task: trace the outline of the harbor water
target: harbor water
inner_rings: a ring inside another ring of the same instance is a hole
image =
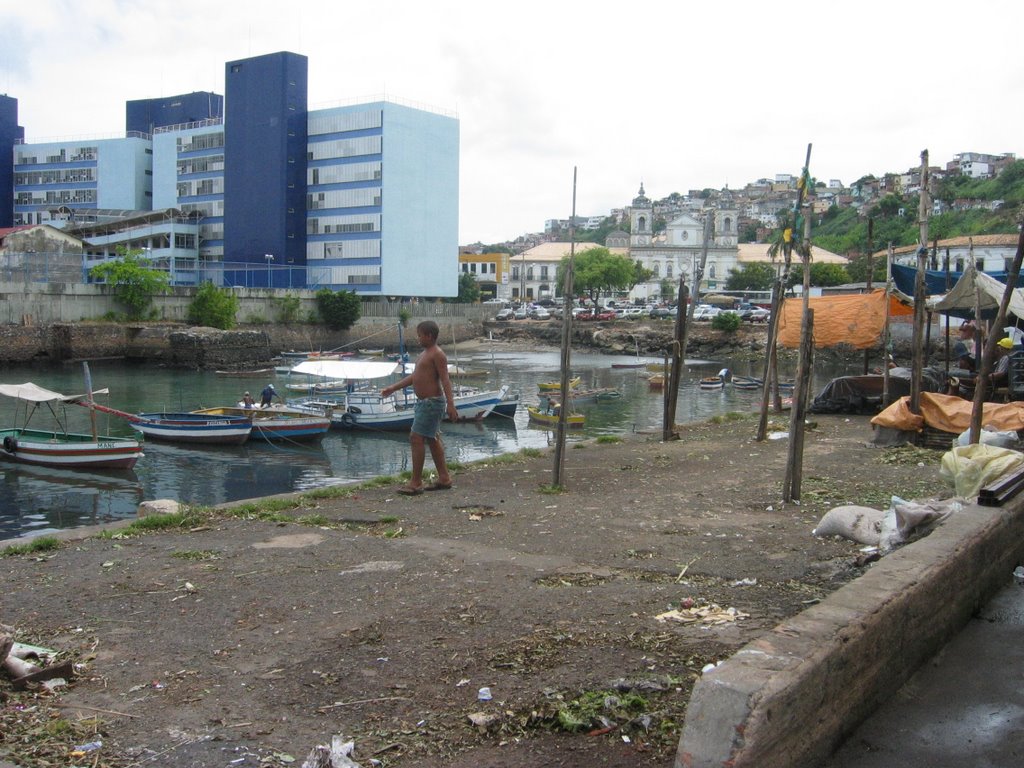
[[[92,525],[135,516],[140,501],[164,498],[205,505],[362,481],[384,475],[396,475],[411,468],[407,432],[331,431],[318,443],[271,443],[253,440],[241,446],[189,446],[148,441],[133,471],[60,470],[0,462],[0,539]],[[457,358],[458,365],[487,374],[466,379],[463,383],[488,390],[507,385],[521,392],[522,400],[515,418],[492,417],[480,423],[444,425],[443,432],[448,461],[464,463],[532,447],[543,448],[553,444],[554,431],[529,424],[526,406],[537,404],[539,383],[559,380],[559,351],[516,351],[497,345],[492,349]],[[246,389],[256,396],[269,381],[285,396],[288,376],[279,374],[256,378],[233,378],[210,372],[183,371],[114,362],[91,362],[93,389],[109,388],[111,394],[97,396],[98,403],[129,412],[180,411],[237,403]],[[645,368],[612,368],[612,364],[636,363],[632,358],[574,352],[572,360],[573,374],[581,376],[581,388],[612,388],[622,393],[620,398],[576,408],[586,416],[585,428],[569,432],[569,441],[611,434],[660,433],[664,393],[650,388]],[[728,366],[735,374],[761,376],[761,362],[688,361],[677,404],[677,422],[701,421],[726,411],[756,411],[761,392],[726,387],[718,391],[702,391],[698,380]],[[84,378],[81,363],[55,367],[9,366],[3,373],[2,384],[31,383],[68,395],[84,392]],[[133,434],[126,420],[98,413],[100,432],[128,436]],[[89,432],[88,411],[68,406],[71,431]],[[14,424],[14,402],[2,397],[0,415],[5,426]],[[850,371],[817,371],[813,392],[833,377]],[[38,412],[31,425],[49,430],[48,413]],[[448,349],[451,363],[457,359]]]

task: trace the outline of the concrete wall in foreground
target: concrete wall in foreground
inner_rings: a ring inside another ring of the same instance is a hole
[[[925,538],[893,552],[872,566],[870,570],[823,601],[773,629],[700,678],[692,692],[674,768],[816,768],[879,704],[894,694],[909,677],[944,645],[994,593],[1007,584],[1014,567],[1024,556],[1024,498],[1015,498],[1003,509],[967,505]]]

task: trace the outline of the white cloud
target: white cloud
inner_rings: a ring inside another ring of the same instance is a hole
[[[613,5],[525,1],[505,6],[449,0],[388,0],[360,5],[316,0],[288,5],[268,1],[39,1],[0,11],[6,41],[0,56],[0,89],[17,99],[28,140],[74,135],[114,135],[124,130],[124,101],[207,89],[223,94],[224,64],[231,60],[287,49],[308,56],[311,107],[387,95],[458,114],[461,128],[461,242],[493,242],[541,229],[546,218],[567,216],[572,206],[572,167],[578,167],[577,212],[591,216],[628,203],[642,181],[652,198],[692,188],[740,186],[753,179],[800,171],[808,141],[814,143],[810,172],[821,180],[854,178],[914,167],[926,147],[934,164],[943,164],[959,151],[1016,152],[1023,110],[1022,67],[1014,34],[1024,16],[1016,2],[980,0],[967,6],[943,0],[925,5],[868,0],[852,6],[802,0],[718,5],[671,2]]]

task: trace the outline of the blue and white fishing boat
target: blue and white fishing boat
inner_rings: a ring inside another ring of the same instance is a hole
[[[330,429],[330,421],[324,416],[296,410],[275,404],[264,408],[236,406],[226,406],[197,409],[191,413],[210,416],[239,416],[252,420],[252,429],[249,439],[261,439],[269,441],[308,441],[321,439]]]
[[[403,430],[411,427],[414,415],[413,410],[417,398],[410,388],[385,397],[380,396],[378,386],[371,387],[368,383],[402,373],[403,366],[399,362],[385,361],[344,360],[340,361],[307,361],[296,366],[293,373],[320,377],[342,387],[344,391],[334,395],[319,395],[290,399],[287,404],[295,409],[327,416],[335,427],[345,429],[386,430]],[[508,392],[508,386],[498,390],[482,391],[469,389],[453,391],[455,405],[460,421],[485,419],[503,400]]]
[[[90,406],[96,410],[118,416],[127,420],[132,429],[154,440],[193,444],[206,444],[239,445],[247,440],[252,430],[252,420],[245,416],[208,415],[185,412],[169,412],[133,414],[91,402]]]

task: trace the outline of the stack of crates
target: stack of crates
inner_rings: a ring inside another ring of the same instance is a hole
[[[1024,400],[1024,351],[1015,351],[1010,354],[1010,361],[1008,369],[1008,382],[1009,396],[1010,400]]]

